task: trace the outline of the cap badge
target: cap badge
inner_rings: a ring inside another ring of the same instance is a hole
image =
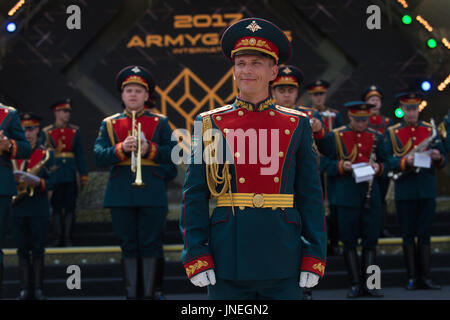
[[[137,67],[135,67],[132,69],[130,70],[133,71],[134,73],[138,73],[142,71],[138,68],[140,67],[135,66]]]
[[[291,69],[290,70],[287,66],[283,71],[283,73],[288,74],[290,74],[292,72]]]
[[[256,22],[257,21],[252,21],[246,28],[250,30],[250,31],[254,33],[255,32],[262,29]]]

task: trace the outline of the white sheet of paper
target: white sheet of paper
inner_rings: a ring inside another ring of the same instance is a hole
[[[430,168],[431,166],[431,159],[430,152],[432,151],[427,151],[423,152],[418,152],[414,154],[414,167],[426,168]]]
[[[39,181],[40,179],[40,178],[29,173],[22,171],[17,170],[13,172],[14,176],[17,177],[27,183],[35,183]]]
[[[374,169],[372,167],[369,163],[359,163],[357,164],[353,164],[352,166],[353,174],[356,183],[362,183],[360,182],[370,181],[373,177],[375,173]]]

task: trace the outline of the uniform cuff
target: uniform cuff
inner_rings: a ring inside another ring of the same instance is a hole
[[[302,259],[301,270],[301,271],[305,271],[314,273],[322,277],[324,276],[325,268],[325,262],[316,258],[312,257],[305,257]]]
[[[407,161],[406,157],[402,157],[404,158],[401,158],[399,166],[401,171],[406,171],[407,167],[407,162],[405,161]]]
[[[206,255],[197,258],[186,263],[184,265],[185,270],[187,275],[189,279],[199,273],[210,269],[214,268],[214,265],[213,260],[211,255]]]
[[[15,159],[17,155],[17,149],[18,151],[17,142],[13,139],[11,139],[9,140],[11,144],[10,151],[10,159]]]
[[[441,159],[436,161],[435,160],[435,164],[438,168],[442,168],[444,165],[445,161],[445,157],[442,155],[441,154]]]
[[[156,143],[152,142],[149,141],[150,147],[149,146],[149,151],[147,157],[148,160],[153,160],[155,159],[157,155],[158,147]]]
[[[41,178],[40,181],[40,188],[41,192],[44,192],[46,189],[46,184],[45,180]]]
[[[343,166],[344,160],[340,160],[338,163],[338,171],[340,175],[345,175],[345,170],[344,172]]]
[[[320,131],[313,133],[314,138],[315,140],[319,140],[323,138],[325,136],[325,132],[326,133],[324,128],[322,127]]]
[[[382,176],[384,172],[384,165],[382,163],[378,163],[379,167],[380,168],[378,174],[377,172],[377,176]]]
[[[128,158],[123,150],[123,142],[119,142],[121,143],[116,144],[115,149],[115,153],[118,159],[122,161],[127,160]]]

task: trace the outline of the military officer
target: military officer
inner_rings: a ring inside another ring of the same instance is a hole
[[[326,239],[323,202],[315,153],[312,148],[312,132],[308,117],[302,112],[276,105],[268,95],[270,82],[276,78],[278,71],[277,65],[289,59],[292,47],[283,32],[271,22],[258,18],[247,18],[234,23],[222,35],[221,44],[224,55],[234,61],[234,74],[239,93],[235,101],[230,105],[202,113],[197,117],[194,129],[190,162],[187,167],[180,218],[180,227],[184,242],[182,258],[188,279],[196,286],[208,286],[209,299],[301,299],[301,287],[313,287],[324,274],[326,254]],[[256,148],[273,151],[269,162],[259,156]],[[217,205],[209,217],[208,200],[211,196],[217,200]],[[227,154],[227,161],[218,159]]]
[[[41,300],[45,298],[43,294],[44,259],[45,247],[50,215],[50,207],[47,195],[47,190],[51,190],[54,185],[50,172],[54,161],[53,152],[39,143],[41,117],[32,113],[22,113],[20,116],[21,124],[25,131],[25,135],[32,148],[31,158],[24,160],[11,160],[15,171],[18,190],[18,195],[13,197],[12,204],[11,225],[16,242],[19,265],[20,285],[19,300],[32,299]],[[21,174],[26,172],[32,176],[33,180],[28,180]]]
[[[333,183],[329,184],[335,188],[330,194],[330,201],[337,209],[339,236],[344,245],[344,257],[351,282],[351,286],[347,294],[350,299],[364,295],[379,297],[383,294],[377,289],[368,290],[365,284],[366,267],[375,264],[376,248],[381,220],[381,207],[380,194],[377,180],[372,178],[370,182],[363,182],[357,183],[354,174],[353,166],[362,163],[370,164],[373,168],[375,177],[384,174],[387,157],[382,135],[368,127],[370,109],[374,106],[363,101],[352,101],[343,105],[347,108],[350,121],[349,125],[334,129],[331,136],[336,151],[330,158],[330,165],[326,168],[328,176]],[[359,263],[356,249],[359,236],[362,240],[362,264]]]
[[[76,198],[78,193],[77,178],[77,171],[79,174],[82,189],[88,182],[88,171],[82,144],[80,128],[74,125],[69,123],[70,117],[72,110],[72,104],[70,99],[64,99],[56,102],[50,107],[54,114],[55,118],[54,124],[48,126],[43,129],[47,147],[53,149],[55,154],[55,165],[56,169],[53,173],[57,186],[55,186],[51,199],[53,222],[56,232],[57,240],[52,244],[55,246],[72,246],[72,232],[75,221]]]
[[[0,104],[0,178],[2,182],[0,185],[0,299],[2,295],[3,263],[3,254],[2,250],[7,230],[7,225],[11,207],[11,196],[16,195],[17,191],[12,169],[11,160],[27,158],[31,155],[31,149],[30,145],[26,139],[17,112],[14,108]]]
[[[163,165],[171,164],[171,151],[175,143],[171,141],[171,130],[166,117],[149,111],[144,105],[154,91],[155,85],[149,71],[142,66],[127,66],[119,72],[116,78],[117,88],[121,95],[124,111],[106,118],[102,121],[98,137],[94,147],[94,156],[97,166],[106,168],[112,167],[105,195],[104,206],[111,209],[111,216],[114,231],[120,239],[122,254],[122,262],[127,299],[141,298],[154,299],[156,264],[162,253],[162,237],[168,205],[166,191],[167,168]],[[143,292],[138,292],[138,286],[142,286]],[[137,283],[140,278],[142,283]],[[139,136],[139,126],[141,131]]]
[[[329,82],[325,80],[316,80],[306,86],[311,102],[311,108],[318,111],[322,117],[324,123],[324,127],[327,132],[329,132],[333,129],[339,127],[343,125],[341,114],[338,110],[331,108],[325,106],[327,95],[327,91],[329,86]]]
[[[396,95],[401,108],[404,112],[404,121],[388,128],[387,146],[390,156],[389,162],[392,170],[396,172],[393,176],[395,183],[395,202],[397,214],[400,220],[403,243],[404,258],[408,279],[405,289],[412,290],[417,288],[432,289],[440,289],[439,285],[432,282],[430,271],[430,237],[432,221],[435,213],[436,183],[435,171],[445,166],[447,159],[442,142],[430,123],[419,120],[419,105],[422,100],[422,94],[414,92],[406,92]],[[416,161],[416,151],[421,152],[428,150],[422,165]],[[417,246],[414,240],[417,236]]]
[[[393,120],[391,118],[381,115],[380,111],[382,107],[382,103],[384,96],[383,90],[379,86],[375,85],[371,85],[365,89],[362,95],[362,100],[374,105],[375,107],[371,108],[371,115],[369,119],[369,127],[383,135],[385,134],[386,128],[394,124]],[[392,236],[387,229],[387,205],[385,199],[388,189],[390,181],[389,177],[385,175],[378,178],[378,183],[380,188],[380,192],[382,204],[382,223],[380,232],[382,237],[392,237]]]

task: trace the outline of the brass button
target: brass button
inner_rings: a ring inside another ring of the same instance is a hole
[[[116,122],[116,120],[112,120],[112,123],[115,124]]]
[[[412,126],[411,131],[415,131],[415,128],[413,127]]]
[[[244,206],[240,206],[239,208],[242,212],[245,208]]]
[[[278,177],[274,177],[274,179],[273,179],[275,183],[278,183],[279,182],[279,178]]]
[[[216,119],[218,121],[220,121],[222,119],[221,116],[217,116]]]
[[[159,121],[159,118],[157,117],[154,118],[155,121]]]
[[[358,147],[362,147],[362,144],[360,143],[358,143]]]
[[[285,132],[286,135],[289,135],[290,134],[290,130],[286,129]]]
[[[416,140],[416,137],[411,138],[414,140]]]
[[[361,134],[359,133],[358,132],[357,137],[361,137]]]
[[[242,183],[245,183],[245,178],[241,177],[240,179],[239,177],[239,181],[242,185]]]
[[[360,157],[362,157],[362,154],[360,153],[357,155]]]
[[[228,133],[229,131],[230,130],[226,128],[222,131],[224,131],[224,133]]]
[[[241,116],[245,115],[244,114],[244,113],[241,109],[239,112],[238,110],[238,115]]]
[[[277,207],[272,207],[273,212],[274,211],[278,209]]]
[[[269,114],[271,116],[275,116],[275,113],[272,111],[270,111]]]
[[[259,208],[261,208],[262,207],[264,203],[264,199],[263,195],[259,194],[255,194],[253,198],[253,203],[254,207]]]
[[[235,155],[236,158],[239,158],[240,157],[240,153],[238,152],[236,152]]]
[[[291,117],[290,120],[291,122],[295,122],[297,120],[293,117]]]
[[[282,158],[284,156],[284,152],[280,151],[279,153],[279,157]]]

